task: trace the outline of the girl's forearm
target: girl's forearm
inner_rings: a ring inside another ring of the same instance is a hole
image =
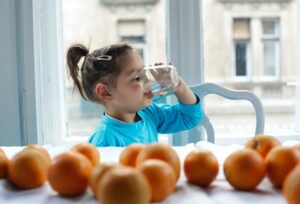
[[[188,105],[191,104],[195,104],[197,101],[197,99],[195,95],[187,85],[181,78],[178,85],[175,89],[174,92],[176,96],[180,103]]]

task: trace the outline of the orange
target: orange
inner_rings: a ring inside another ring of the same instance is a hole
[[[274,137],[266,135],[258,135],[256,136],[255,136],[251,139],[245,144],[245,147],[248,148],[255,150],[264,158],[265,158],[268,153],[273,147],[280,146],[280,142]]]
[[[132,144],[125,148],[122,152],[119,159],[119,163],[122,165],[131,167],[135,167],[136,163],[136,159],[141,150],[146,146],[144,144],[136,143],[134,144]]]
[[[94,194],[95,195],[96,195],[97,187],[98,184],[106,173],[113,168],[118,166],[117,164],[113,163],[104,163],[100,164],[93,169],[92,175],[89,182],[92,190]]]
[[[44,148],[36,144],[30,144],[26,146],[22,151],[34,151],[38,152],[42,156],[44,160],[47,164],[47,166],[50,166],[51,160],[51,158],[47,150]]]
[[[97,192],[97,198],[101,198],[101,203],[108,204],[145,204],[149,203],[150,199],[150,189],[147,181],[144,175],[136,169],[128,167],[118,167],[110,170],[105,174],[98,185]]]
[[[9,160],[3,150],[0,147],[0,179],[5,178],[7,178],[8,174],[8,170]]]
[[[153,143],[146,146],[146,147],[141,150],[136,160],[136,164],[137,166],[141,164],[143,162],[149,159],[157,159],[162,160],[168,163],[174,170],[176,174],[176,182],[179,178],[180,174],[180,161],[178,156],[174,149],[168,145],[160,143]]]
[[[100,154],[98,150],[95,145],[88,143],[81,143],[76,145],[71,149],[71,150],[82,154],[87,157],[90,162],[91,162],[93,167],[94,167],[99,164],[100,160]]]
[[[48,174],[48,179],[50,184],[52,188],[56,191],[62,196],[76,196],[83,193],[87,189],[89,182],[90,177],[92,173],[92,165],[90,161],[84,156],[74,151],[70,151],[59,155],[54,158],[51,163]]]
[[[210,151],[206,150],[192,150],[186,157],[184,161],[184,171],[188,182],[202,187],[206,187],[210,185],[211,182],[215,179],[217,175],[219,170],[219,166],[218,162],[216,158]]]
[[[283,193],[289,204],[300,204],[300,166],[299,164],[289,173],[284,182],[283,189]]]
[[[300,152],[300,143],[295,145],[294,144],[293,148]]]
[[[31,150],[24,150],[14,155],[9,164],[8,171],[10,181],[16,186],[22,189],[29,189],[41,186],[43,185],[47,178],[47,172],[49,167],[49,163],[45,159],[44,155],[39,152],[40,151],[33,150],[29,149]]]
[[[36,144],[30,144],[26,146],[23,150],[32,149],[38,150],[39,151],[45,155],[50,162],[51,160],[51,158],[47,150],[44,148]]]
[[[294,149],[290,147],[286,147],[280,146],[281,147],[276,147],[271,150],[265,159],[266,163],[267,173],[268,178],[271,182],[275,188],[281,188],[286,177],[291,170],[299,163],[300,159],[300,153]]]
[[[175,172],[170,165],[165,162],[161,160],[155,159],[149,159],[151,160],[147,160],[138,166],[137,169],[142,172],[147,179],[148,183],[150,184],[151,192],[151,201],[161,201],[163,200],[169,195],[173,192],[176,186],[176,176]]]
[[[259,183],[261,182],[264,177],[265,173],[265,168],[264,159],[256,151],[249,149],[242,149],[233,153],[227,157],[224,163],[224,173],[227,180],[233,187],[239,190],[254,190]]]

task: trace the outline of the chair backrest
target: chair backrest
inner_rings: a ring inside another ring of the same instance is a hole
[[[195,85],[190,87],[193,92],[197,94],[203,102],[204,97],[210,94],[215,94],[231,100],[249,100],[254,107],[256,115],[256,124],[255,135],[264,133],[264,122],[265,124],[264,112],[262,104],[260,100],[256,95],[249,91],[243,90],[233,90],[229,89],[217,84],[211,83],[202,83],[204,84]],[[205,139],[203,133],[201,126],[205,128],[207,137],[206,140],[214,144],[215,140],[215,135],[213,127],[205,113],[204,109],[204,115],[203,119],[199,125],[191,130],[187,132],[188,136],[188,140],[185,143],[193,142],[194,143]],[[174,133],[172,139],[173,145],[183,145],[181,138],[182,133]]]

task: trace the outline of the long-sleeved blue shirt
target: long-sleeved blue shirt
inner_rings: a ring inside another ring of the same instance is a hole
[[[133,143],[142,143],[147,144],[159,141],[158,140],[158,133],[174,133],[192,128],[199,124],[203,116],[201,102],[197,96],[197,104],[187,105],[179,103],[174,105],[162,104],[153,104],[137,112],[140,117],[140,120],[134,123],[126,123],[108,116],[104,112],[102,119],[98,125],[94,134],[89,138],[89,142],[99,147],[110,146],[126,146]]]

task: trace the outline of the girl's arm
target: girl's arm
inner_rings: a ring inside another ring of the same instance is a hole
[[[180,78],[179,83],[175,89],[174,88],[174,93],[176,96],[179,102],[186,105],[195,104],[196,104],[197,100],[196,96],[195,95],[190,89],[184,81]]]

